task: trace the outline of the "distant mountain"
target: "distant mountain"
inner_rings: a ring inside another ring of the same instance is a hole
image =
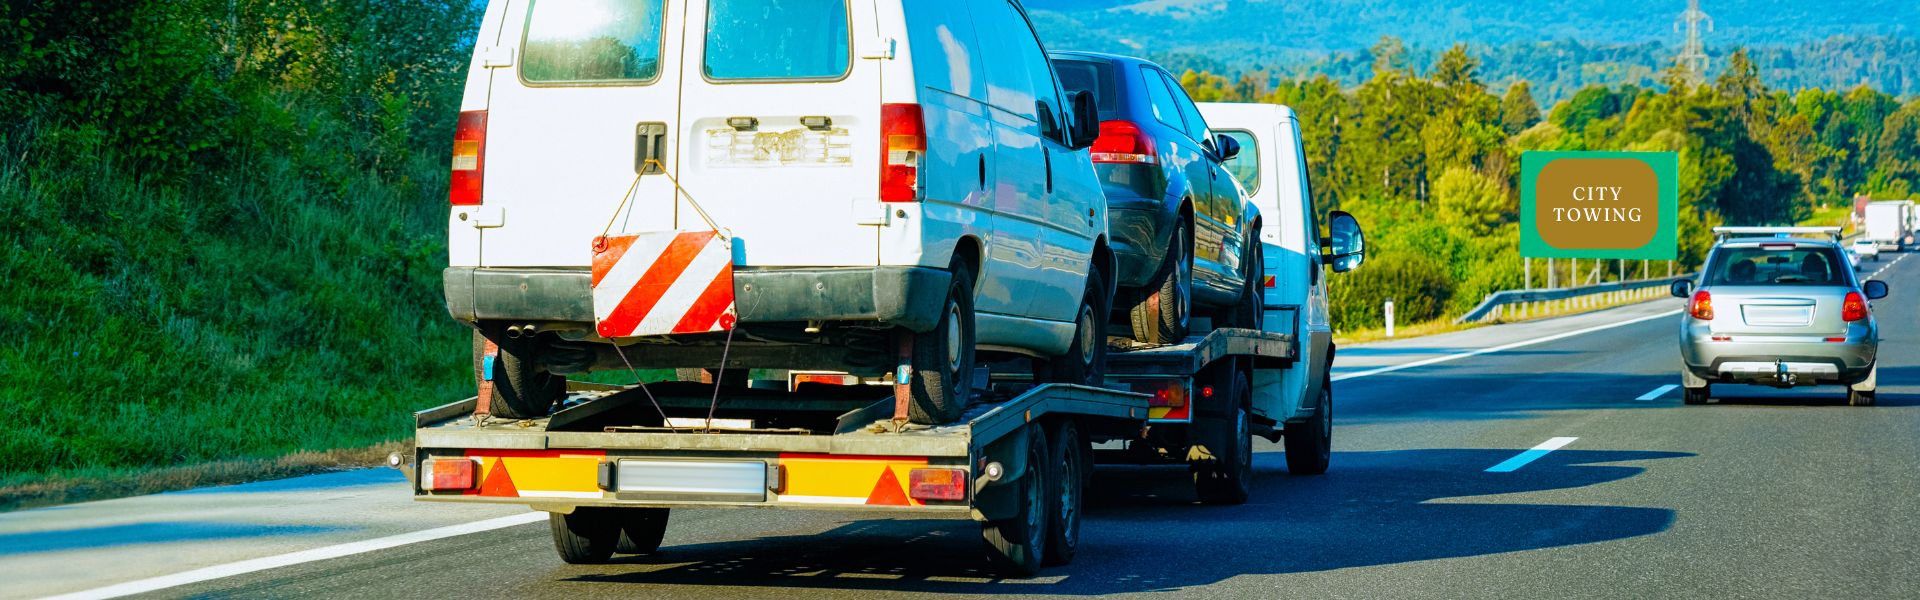
[[[1261,69],[1288,76],[1323,73],[1352,83],[1364,78],[1372,62],[1365,50],[1386,35],[1403,40],[1416,67],[1430,65],[1432,56],[1456,43],[1466,43],[1486,64],[1484,77],[1493,83],[1522,78],[1544,83],[1549,98],[1588,83],[1648,83],[1669,64],[1682,39],[1675,22],[1686,7],[1685,0],[1457,0],[1446,2],[1427,0],[1026,0],[1049,47],[1130,53],[1188,67],[1233,72]],[[1712,18],[1712,30],[1703,35],[1710,54],[1720,57],[1740,46],[1752,49],[1770,85],[1840,87],[1867,83],[1899,95],[1920,92],[1920,2],[1909,0],[1818,1],[1755,0],[1702,0],[1702,10]]]

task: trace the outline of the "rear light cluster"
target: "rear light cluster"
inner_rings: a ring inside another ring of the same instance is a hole
[[[1704,290],[1700,290],[1695,293],[1691,300],[1689,308],[1689,313],[1694,319],[1703,320],[1711,320],[1715,317],[1710,293]]]
[[[914,202],[920,199],[922,186],[918,176],[926,146],[926,135],[921,107],[916,104],[883,104],[881,118],[883,160],[880,179],[880,201],[885,202]]]
[[[1090,154],[1092,162],[1104,163],[1157,164],[1157,157],[1152,138],[1134,123],[1122,120],[1108,120],[1100,123],[1100,134],[1091,147]]]
[[[1858,292],[1848,292],[1843,300],[1842,309],[1842,319],[1848,322],[1860,321],[1869,317],[1869,308],[1863,295]]]
[[[916,468],[909,472],[909,497],[920,500],[959,501],[966,499],[968,484],[965,470],[956,468]]]
[[[1189,391],[1184,382],[1179,380],[1158,380],[1156,381],[1135,382],[1130,384],[1130,391],[1149,395],[1149,407],[1164,407],[1170,409],[1160,419],[1184,419],[1189,413]]]
[[[462,457],[431,459],[424,461],[420,467],[419,482],[421,489],[428,491],[449,491],[473,489],[477,484],[478,460]]]
[[[484,150],[486,134],[487,111],[465,111],[460,114],[456,126],[452,157],[449,199],[451,205],[478,205],[482,203],[482,181],[484,169]]]

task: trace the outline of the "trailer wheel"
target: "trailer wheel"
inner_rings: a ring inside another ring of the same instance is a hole
[[[651,554],[658,550],[663,540],[668,521],[670,508],[625,508],[619,509],[619,519],[620,535],[615,550],[619,554]]]
[[[1048,525],[1054,489],[1049,484],[1050,474],[1047,439],[1042,427],[1028,425],[1027,430],[1027,452],[1025,469],[1013,492],[1018,494],[1019,509],[1013,518],[982,523],[982,533],[990,566],[996,572],[1007,576],[1024,578],[1037,574],[1041,567],[1048,536]]]
[[[533,359],[535,344],[529,339],[507,339],[503,336],[494,336],[498,349],[492,361],[492,372],[486,375],[485,337],[477,331],[474,335],[474,368],[477,376],[486,376],[493,382],[490,409],[491,415],[512,419],[528,419],[544,416],[549,413],[553,404],[565,395],[566,378],[548,372]]]
[[[1091,454],[1088,443],[1072,419],[1063,419],[1053,430],[1051,452],[1052,461],[1048,463],[1052,470],[1049,478],[1054,494],[1052,509],[1049,513],[1047,541],[1045,547],[1045,565],[1063,565],[1071,562],[1076,552],[1084,506],[1085,482]]]
[[[1245,374],[1235,373],[1232,405],[1227,407],[1226,414],[1217,416],[1201,416],[1196,426],[1205,428],[1198,431],[1212,453],[1212,458],[1192,465],[1192,474],[1197,495],[1203,503],[1219,505],[1236,505],[1244,503],[1250,494],[1252,471],[1250,416],[1247,409],[1250,399],[1250,388]]]
[[[1107,323],[1111,302],[1103,276],[1098,270],[1091,270],[1076,321],[1076,327],[1072,344],[1067,353],[1049,360],[1035,360],[1036,383],[1065,383],[1097,386],[1103,384],[1106,353]]]
[[[550,513],[549,519],[552,536],[557,553],[564,562],[571,564],[603,564],[611,558],[620,540],[622,531],[613,508],[580,507],[570,514]]]
[[[1148,344],[1178,344],[1188,332],[1192,305],[1192,264],[1189,254],[1187,225],[1182,221],[1171,235],[1167,253],[1158,272],[1130,310],[1130,320],[1133,339]]]
[[[911,362],[915,372],[911,380],[909,418],[914,423],[932,425],[950,423],[962,416],[970,400],[975,358],[975,348],[972,273],[957,263],[953,269],[948,295],[939,321],[933,330],[914,336]]]
[[[1330,444],[1332,432],[1332,396],[1330,383],[1323,383],[1317,402],[1314,416],[1305,422],[1286,424],[1283,433],[1284,450],[1289,473],[1296,476],[1325,474],[1330,462]]]

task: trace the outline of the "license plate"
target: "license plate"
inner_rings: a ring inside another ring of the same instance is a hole
[[[625,459],[617,462],[613,486],[620,498],[693,501],[766,502],[769,484],[769,465],[761,461],[678,461]]]

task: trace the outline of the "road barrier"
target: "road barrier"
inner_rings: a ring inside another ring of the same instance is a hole
[[[1549,314],[1574,309],[1592,308],[1631,301],[1639,301],[1666,295],[1672,282],[1694,278],[1694,274],[1629,281],[1618,281],[1571,288],[1506,290],[1490,294],[1477,306],[1453,322],[1466,323],[1507,318],[1522,319],[1538,314]]]

